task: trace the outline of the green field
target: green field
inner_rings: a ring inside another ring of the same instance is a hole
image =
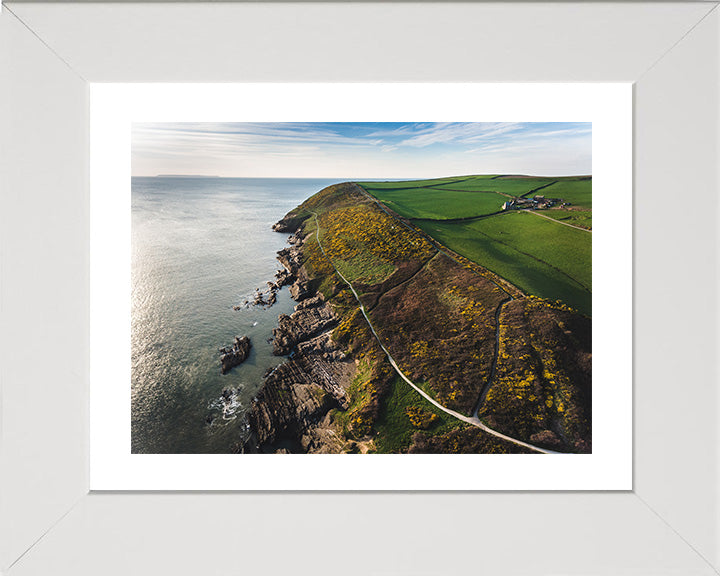
[[[592,286],[591,261],[591,234],[565,226],[560,226],[533,213],[523,212],[512,212],[496,218],[489,218],[475,224],[474,227],[477,231],[490,237],[497,242],[509,245],[519,251],[530,255],[557,268],[589,290]]]
[[[465,223],[417,222],[420,228],[451,249],[507,279],[528,293],[552,300],[561,300],[570,306],[587,315],[591,315],[592,298],[591,247],[591,233],[563,226],[525,212],[513,212]]]
[[[402,189],[419,188],[463,181],[471,177],[465,176],[461,176],[457,177],[453,177],[432,179],[420,180],[398,181],[376,182],[356,182],[365,188],[369,187],[380,190],[387,189]]]
[[[592,229],[592,210],[572,210],[554,209],[542,211],[542,214],[546,216],[570,225],[582,227],[588,229]]]
[[[506,178],[475,178],[456,183],[449,183],[440,185],[435,188],[439,190],[443,189],[474,190],[493,191],[510,196],[520,196],[529,192],[535,189],[557,181],[557,178]],[[538,193],[542,194],[542,190]]]
[[[382,190],[365,185],[365,189],[397,213],[407,218],[449,219],[479,216],[500,211],[503,203],[507,201],[507,197],[493,193],[462,191],[449,191],[436,188],[420,188],[409,190]]]
[[[364,188],[393,211],[413,222],[431,236],[451,249],[505,278],[527,293],[552,300],[560,300],[587,315],[591,315],[592,267],[592,236],[590,232],[561,225],[561,223],[592,229],[592,180],[587,177],[520,177],[464,176],[459,178],[387,183],[365,183]],[[543,210],[535,214],[517,211],[497,215],[508,196],[521,196],[546,185],[538,194],[570,202],[576,210]],[[479,217],[492,214],[496,215],[465,221],[442,221]],[[541,218],[538,213],[556,221]]]
[[[592,209],[592,180],[588,179],[562,179],[542,192],[548,197],[558,197],[577,206],[589,209]]]
[[[491,185],[498,177],[494,175],[481,175],[477,176],[464,176],[445,183],[439,183],[436,187],[443,188],[454,188],[468,190],[492,189]]]

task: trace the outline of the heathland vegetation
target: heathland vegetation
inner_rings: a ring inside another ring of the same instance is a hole
[[[590,233],[520,211],[501,212],[502,203],[512,196],[532,195],[561,183],[570,190],[574,182],[583,183],[575,201],[589,190],[589,179],[483,176],[417,181],[331,185],[285,216],[281,228],[295,230],[303,289],[320,295],[336,319],[329,338],[354,369],[343,385],[343,400],[312,425],[331,430],[333,451],[391,452],[533,452],[532,446],[564,452],[591,451],[591,406]]]

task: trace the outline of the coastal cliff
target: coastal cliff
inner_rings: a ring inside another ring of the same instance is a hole
[[[244,452],[279,453],[341,453],[352,452],[411,453],[464,453],[591,452],[591,321],[568,307],[530,296],[486,269],[447,249],[386,207],[379,204],[355,183],[343,183],[321,190],[273,226],[276,231],[291,234],[288,247],[278,253],[284,281],[297,304],[291,315],[280,315],[273,337],[274,353],[289,358],[266,376],[249,413],[250,438],[245,442]]]
[[[331,411],[338,409],[343,410],[348,407],[348,397],[345,389],[355,371],[355,363],[344,354],[331,338],[332,329],[337,325],[338,319],[330,305],[325,302],[321,292],[310,297],[307,273],[300,261],[302,236],[292,236],[293,245],[279,252],[278,259],[294,281],[289,287],[291,295],[298,302],[292,315],[281,314],[273,334],[274,355],[292,355],[282,364],[265,376],[263,385],[254,402],[249,417],[251,435],[244,448],[245,452],[297,452],[316,453],[344,451],[344,443],[334,433]],[[274,228],[278,231],[290,231],[284,223],[277,223]]]

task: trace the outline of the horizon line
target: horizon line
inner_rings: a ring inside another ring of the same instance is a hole
[[[245,175],[239,176],[221,175],[183,174],[155,174],[151,175],[143,174],[132,174],[130,178],[204,178],[213,179],[217,178],[278,179],[337,179],[343,181],[385,181],[399,180],[403,181],[443,179],[467,177],[480,176],[504,176],[527,177],[541,177],[545,178],[562,177],[592,177],[592,173],[550,174],[508,173],[489,172],[487,173],[461,174],[444,176],[434,176],[392,177],[388,176],[376,177],[360,177],[350,178],[334,176],[277,176]]]

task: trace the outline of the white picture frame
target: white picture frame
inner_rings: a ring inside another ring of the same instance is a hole
[[[0,16],[0,79],[12,88],[2,94],[2,363],[2,512],[0,565],[7,574],[224,573],[229,567],[213,559],[225,551],[244,570],[269,573],[447,574],[472,569],[495,574],[715,574],[720,563],[718,540],[718,398],[715,356],[717,350],[716,259],[718,104],[717,96],[719,19],[716,2],[655,4],[270,4],[162,5],[9,3]],[[627,81],[635,83],[635,279],[634,490],[615,493],[218,493],[214,494],[88,493],[88,130],[88,82],[169,81],[276,81]],[[692,218],[677,219],[686,198],[681,189],[703,194]],[[298,534],[296,523],[323,543],[321,553]],[[432,25],[435,43],[417,39]],[[695,287],[708,297],[688,297],[688,283]],[[362,541],[363,554],[349,554]],[[669,274],[669,260],[681,273]],[[237,558],[235,545],[249,553]],[[364,33],[377,30],[372,43]]]

